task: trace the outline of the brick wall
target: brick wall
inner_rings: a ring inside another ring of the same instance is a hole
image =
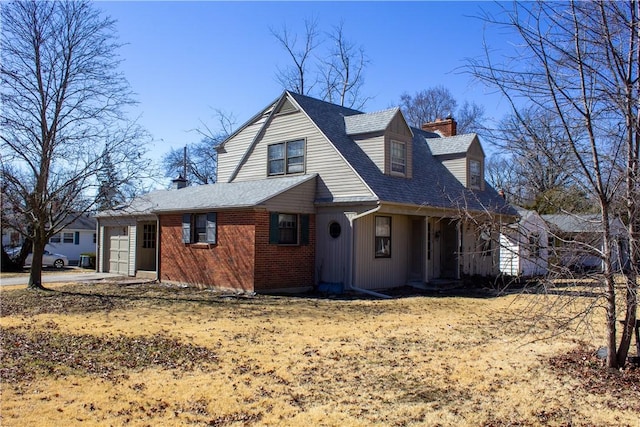
[[[182,214],[160,215],[160,276],[161,280],[215,288],[228,288],[246,291],[254,291],[254,260],[255,236],[254,217],[257,213],[250,211],[242,211],[228,212],[223,211],[217,213],[217,228],[218,236],[216,245],[200,244],[183,244],[182,239]]]
[[[309,224],[309,244],[290,246],[269,244],[269,212],[264,212],[256,213],[256,224],[255,235],[256,249],[255,272],[255,290],[259,292],[279,289],[308,287],[314,285],[315,256],[315,215],[310,215]]]

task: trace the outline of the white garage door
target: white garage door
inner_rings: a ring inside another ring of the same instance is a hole
[[[109,273],[128,274],[129,256],[129,238],[126,232],[126,228],[114,227],[109,234]]]

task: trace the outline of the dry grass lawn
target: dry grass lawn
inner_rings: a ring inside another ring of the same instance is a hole
[[[255,425],[310,426],[526,426],[549,425],[576,426],[640,426],[640,376],[638,370],[607,372],[591,353],[605,342],[599,312],[591,319],[579,318],[568,325],[572,333],[554,336],[559,318],[545,316],[545,310],[554,306],[568,315],[593,302],[591,297],[524,295],[480,297],[410,295],[387,300],[372,299],[226,295],[209,291],[150,284],[57,284],[53,292],[32,292],[13,287],[0,290],[0,371],[2,383],[0,426],[167,426],[190,425],[231,426]]]

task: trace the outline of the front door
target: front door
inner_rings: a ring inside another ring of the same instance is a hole
[[[156,271],[156,255],[157,233],[157,226],[155,222],[142,222],[137,224],[137,239],[138,237],[136,258],[137,262],[137,270],[146,271]]]
[[[457,221],[453,220],[443,220],[441,223],[441,235],[440,239],[441,243],[441,278],[446,279],[457,279],[458,253],[459,243],[457,227]]]

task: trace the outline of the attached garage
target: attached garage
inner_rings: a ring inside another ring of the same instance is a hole
[[[105,251],[108,257],[105,263],[109,273],[125,274],[125,275],[129,273],[129,266],[130,248],[128,227],[108,227],[106,231],[108,250]]]
[[[129,276],[136,276],[136,251],[137,221],[135,218],[119,219],[115,220],[102,218],[98,217],[97,256],[97,271],[102,272],[106,272]]]

